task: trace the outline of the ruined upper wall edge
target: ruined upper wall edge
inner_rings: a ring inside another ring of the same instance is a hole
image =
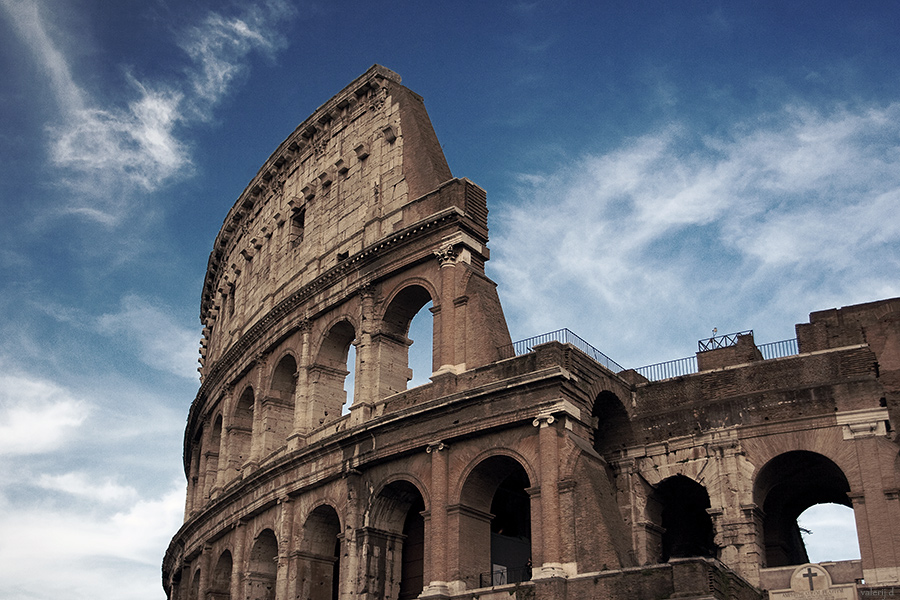
[[[333,119],[332,112],[348,104],[354,98],[362,97],[370,88],[376,90],[384,87],[383,82],[400,85],[401,81],[400,75],[385,67],[375,64],[323,104],[301,123],[295,129],[276,149],[263,164],[239,196],[228,212],[216,237],[209,258],[201,296],[200,320],[204,322],[215,298],[215,281],[222,265],[220,257],[227,254],[224,250],[232,231],[226,231],[230,222],[239,225],[244,216],[263,196],[262,192],[268,182],[282,165],[291,160],[302,161],[307,153],[313,150],[306,140],[310,139],[318,128]]]

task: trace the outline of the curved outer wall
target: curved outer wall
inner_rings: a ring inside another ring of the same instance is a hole
[[[550,341],[515,357],[495,286],[484,272],[489,255],[486,193],[469,180],[452,178],[420,97],[402,86],[397,74],[376,65],[318,109],[279,146],[229,211],[210,256],[202,297],[201,387],[190,409],[184,443],[184,466],[188,484],[184,524],[174,537],[163,560],[163,585],[170,600],[287,599],[315,600],[460,598],[501,591],[504,598],[761,598],[760,588],[785,589],[797,565],[806,561],[795,516],[805,507],[825,500],[853,506],[863,559],[827,567],[834,582],[862,579],[873,585],[900,582],[900,481],[893,422],[900,399],[900,299],[817,313],[798,328],[799,354],[765,361],[751,340],[699,357],[703,372],[654,383],[631,371],[613,373],[571,345]],[[409,390],[409,322],[431,301],[432,382]]]

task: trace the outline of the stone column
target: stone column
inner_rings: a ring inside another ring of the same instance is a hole
[[[558,437],[555,425],[557,419],[551,415],[534,418],[533,425],[539,428],[540,470],[541,478],[540,487],[543,557],[543,563],[540,569],[535,569],[533,579],[560,577],[567,577],[562,564],[560,530],[560,500],[558,486]]]
[[[288,496],[279,501],[281,507],[278,526],[278,559],[275,592],[275,598],[289,598],[290,568],[290,560],[293,543],[294,503]]]
[[[248,566],[245,563],[246,530],[247,530],[246,524],[242,521],[238,521],[235,525],[232,534],[233,556],[233,574],[230,593],[232,599],[239,600],[245,598],[244,589],[244,582],[247,577]]]
[[[456,309],[454,302],[456,295],[456,263],[457,253],[452,244],[448,243],[434,252],[440,265],[441,284],[440,297],[440,329],[436,329],[437,334],[434,341],[438,367],[435,373],[442,373],[447,372],[458,373],[465,369],[459,367],[456,355]]]
[[[261,353],[255,357],[254,362],[255,375],[254,380],[254,403],[250,458],[251,471],[258,465],[264,451],[264,434],[265,404],[262,400],[268,392],[267,369],[267,361]]]
[[[223,424],[222,437],[223,441],[219,459],[220,462],[219,469],[218,487],[223,488],[237,477],[239,465],[234,464],[235,460],[232,455],[235,444],[233,429],[233,421],[235,408],[234,389],[233,385],[227,385],[224,389],[224,396],[222,401],[223,411]]]
[[[198,558],[198,562],[200,570],[198,600],[205,599],[209,588],[210,573],[211,555],[212,548],[209,544],[204,545]]]
[[[886,439],[887,433],[883,420],[844,424],[844,440],[854,443],[862,488],[848,495],[853,503],[864,576],[867,584],[900,585],[900,570],[897,566],[900,548],[895,547],[895,537],[893,532],[896,527],[896,521],[891,521],[893,484],[887,487],[881,473],[892,471],[896,454],[895,446]]]
[[[449,598],[450,591],[448,586],[447,551],[449,533],[447,520],[448,476],[448,461],[449,445],[439,442],[435,442],[426,446],[426,452],[431,455],[431,483],[430,534],[428,538],[430,542],[429,562],[426,566],[426,580],[431,580],[425,587],[419,598]]]
[[[359,471],[352,469],[344,474],[344,478],[346,486],[347,506],[344,528],[344,537],[342,548],[347,559],[341,563],[341,581],[339,587],[341,591],[341,600],[354,600],[361,585],[360,560],[361,546],[359,533],[363,524],[362,508],[366,504],[365,500],[361,495],[365,488]]]
[[[359,323],[360,329],[357,333],[356,362],[353,403],[350,408],[353,423],[358,424],[366,421],[370,417],[372,405],[377,401],[375,394],[378,386],[376,380],[377,375],[375,349],[373,345],[373,336],[376,325],[374,304],[375,300],[375,288],[371,285],[365,285],[359,290],[360,304]]]
[[[312,361],[310,343],[312,324],[308,319],[302,319],[299,324],[301,338],[299,362],[297,366],[298,374],[295,390],[293,424],[293,428],[288,440],[288,450],[295,450],[305,445],[305,437],[309,430],[309,419],[308,408],[310,396],[309,383],[309,368]]]

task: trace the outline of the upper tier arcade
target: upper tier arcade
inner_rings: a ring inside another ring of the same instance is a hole
[[[201,319],[205,326],[201,375],[207,375],[209,368],[250,328],[285,299],[350,258],[428,215],[408,207],[452,177],[420,97],[401,85],[399,76],[384,67],[374,66],[308,117],[272,154],[229,211],[210,256],[201,302]],[[482,199],[479,206],[470,206],[471,216],[483,236],[486,228],[486,209]],[[458,202],[443,203],[442,209],[453,205],[466,209]],[[347,277],[346,272],[332,275],[333,280]],[[467,195],[483,196],[483,190],[474,190]]]
[[[467,180],[453,179],[420,96],[402,86],[398,75],[377,64],[313,113],[272,154],[229,211],[210,256],[202,295],[201,388],[191,410],[186,437],[186,465],[190,462],[191,442],[214,412],[238,414],[245,389],[257,400],[245,406],[248,452],[234,459],[234,475],[280,448],[302,446],[304,436],[341,417],[347,397],[343,386],[348,373],[355,372],[354,423],[365,421],[377,401],[405,389],[411,373],[408,367],[409,325],[414,315],[430,301],[433,316],[432,373],[458,373],[500,359],[498,348],[511,341],[494,285],[484,274],[488,240],[486,192]],[[347,364],[351,343],[356,349],[356,364]],[[232,438],[244,430],[231,428]]]

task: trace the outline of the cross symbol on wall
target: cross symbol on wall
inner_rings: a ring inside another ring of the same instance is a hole
[[[807,578],[809,583],[809,588],[811,591],[814,589],[813,582],[812,578],[818,576],[818,574],[812,571],[811,567],[807,567],[807,572],[802,575],[802,577]]]

